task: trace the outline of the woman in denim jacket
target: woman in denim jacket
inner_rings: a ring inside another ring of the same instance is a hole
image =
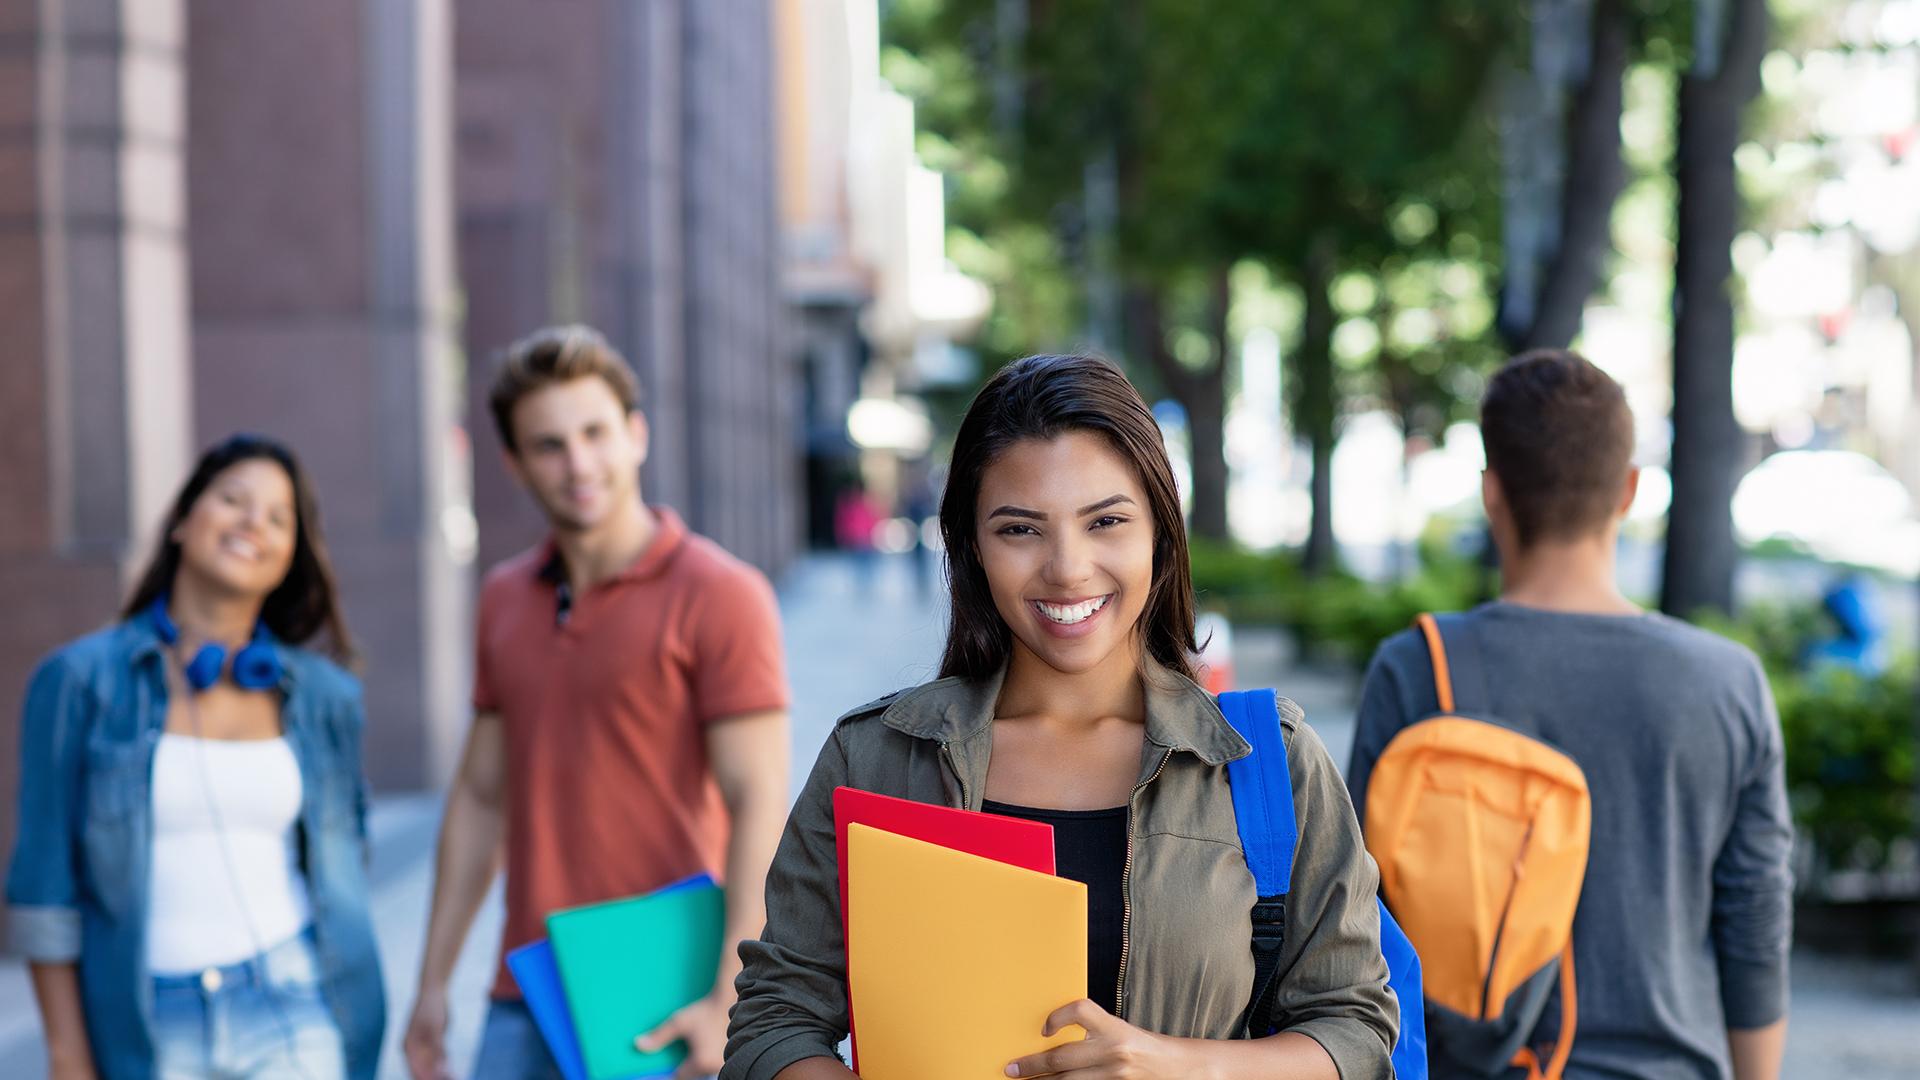
[[[20,833],[6,887],[14,946],[29,959],[55,1080],[183,1080],[188,1077],[372,1078],[376,1070],[386,1008],[369,912],[361,738],[364,713],[359,683],[332,661],[301,646],[324,630],[336,657],[350,651],[309,487],[292,453],[274,441],[241,434],[205,453],[171,508],[158,549],[118,623],[73,642],[46,658],[31,678],[23,715]]]

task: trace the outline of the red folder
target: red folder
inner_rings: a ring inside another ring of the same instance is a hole
[[[1041,873],[1055,874],[1053,826],[1023,819],[921,803],[841,786],[832,792],[844,942],[849,929],[847,897],[848,890],[847,825],[856,823]],[[854,1037],[853,1070],[858,1072],[858,1040]],[[850,1000],[849,1023],[852,1027]]]

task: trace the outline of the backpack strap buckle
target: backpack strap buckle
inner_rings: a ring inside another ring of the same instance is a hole
[[[1285,942],[1286,894],[1259,897],[1252,908],[1251,943],[1255,969],[1253,994],[1239,1026],[1251,1039],[1271,1034],[1274,1012],[1274,1000],[1277,995],[1281,951]]]

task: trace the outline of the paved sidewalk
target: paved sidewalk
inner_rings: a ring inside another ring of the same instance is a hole
[[[870,578],[844,558],[816,557],[803,560],[779,585],[794,697],[793,784],[797,791],[839,714],[883,694],[933,677],[944,635],[944,603],[920,593],[905,559],[881,559]],[[1795,954],[1793,1016],[1786,1076],[1798,1080],[1889,1080],[1920,1076],[1920,995],[1900,965]],[[423,943],[440,796],[420,794],[383,797],[374,808],[373,906],[388,982],[391,1026],[382,1078],[404,1078],[398,1044]],[[1350,672],[1296,666],[1286,640],[1277,633],[1243,629],[1235,635],[1235,668],[1242,685],[1274,685],[1301,704],[1338,765],[1344,767],[1351,739],[1356,686]],[[454,1009],[448,1047],[457,1075],[464,1075],[472,1059],[495,958],[501,916],[498,889],[483,909],[454,975]],[[24,967],[18,961],[0,961],[0,1073],[10,1080],[43,1080],[46,1065]]]

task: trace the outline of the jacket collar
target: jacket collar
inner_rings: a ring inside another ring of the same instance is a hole
[[[1145,690],[1147,740],[1165,750],[1189,752],[1215,767],[1253,752],[1251,747],[1228,723],[1214,698],[1191,680],[1148,658],[1142,672]],[[942,743],[966,743],[988,731],[1007,674],[1005,666],[985,679],[944,678],[915,688],[897,696],[882,714],[883,723],[905,734]]]

